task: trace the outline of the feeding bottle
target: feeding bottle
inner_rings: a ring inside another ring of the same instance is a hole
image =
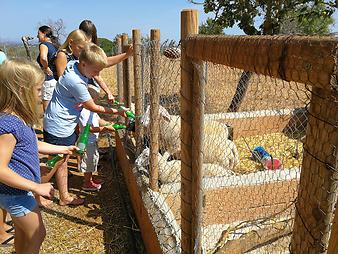
[[[257,146],[252,152],[252,156],[255,161],[260,161],[266,170],[267,169],[271,170],[278,169],[282,169],[282,164],[280,160],[276,158],[274,158],[261,146]]]
[[[132,118],[133,119],[135,118],[135,114],[131,111],[127,109],[127,108],[123,106],[123,103],[118,102],[120,101],[115,100],[113,103],[114,105],[119,106],[120,109],[125,110],[125,113],[128,118]]]
[[[126,126],[122,124],[120,124],[116,123],[111,126],[116,130],[122,129],[126,129]]]
[[[87,146],[88,141],[90,133],[90,125],[88,122],[85,127],[81,133],[78,139],[77,143],[77,147],[80,149],[76,151],[76,152],[82,155],[84,154],[86,146]]]
[[[48,167],[52,167],[53,168],[57,162],[61,160],[63,158],[63,154],[59,154],[55,156],[51,159],[46,162],[46,164]]]

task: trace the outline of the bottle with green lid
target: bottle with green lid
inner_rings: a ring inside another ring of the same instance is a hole
[[[46,165],[49,167],[53,168],[57,162],[61,160],[62,158],[63,160],[63,154],[58,154],[51,159],[46,162]]]
[[[122,129],[126,129],[126,126],[122,124],[120,124],[116,123],[111,126],[116,130]]]
[[[119,101],[116,100],[112,103],[115,105],[120,107],[118,108],[124,110],[127,117],[130,118],[134,119],[135,118],[135,114],[131,111],[127,109],[127,108],[123,106],[124,104],[119,102]]]
[[[90,133],[90,125],[88,122],[85,127],[81,133],[79,137],[77,143],[77,147],[80,149],[76,151],[77,153],[83,155],[85,151],[88,141]]]

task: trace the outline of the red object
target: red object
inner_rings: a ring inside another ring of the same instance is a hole
[[[280,160],[276,158],[273,158],[273,164],[271,159],[264,160],[263,163],[265,169],[272,170],[283,169],[283,166]]]

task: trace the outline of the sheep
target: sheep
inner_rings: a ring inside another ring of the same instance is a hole
[[[204,137],[202,150],[204,158],[203,161],[206,163],[215,163],[225,168],[232,169],[239,163],[239,155],[236,146],[232,141],[228,139],[228,130],[227,126],[216,121],[209,120],[205,122],[204,129]],[[180,138],[181,124],[180,116],[176,116],[170,115],[166,109],[160,106],[159,110],[160,116],[160,148],[166,151],[170,154],[179,159],[180,158],[181,144]],[[141,120],[142,124],[146,127],[148,127],[150,118],[150,108],[149,105]]]
[[[180,181],[181,160],[168,160],[170,156],[169,152],[165,152],[162,156],[159,152],[158,155],[159,176],[159,180],[161,183],[178,182]],[[234,175],[234,172],[230,170],[216,164],[208,163],[204,163],[202,166],[203,177],[209,176],[207,177],[216,176],[227,176]],[[149,156],[150,150],[146,147],[136,160],[135,163],[137,167],[144,170],[149,164]],[[146,175],[149,175],[148,171]]]

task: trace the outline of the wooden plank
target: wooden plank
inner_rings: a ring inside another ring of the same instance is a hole
[[[315,36],[258,36],[215,36],[191,35],[182,42],[186,52],[187,56],[197,60],[207,61],[232,67],[289,81],[301,82],[316,87],[329,89],[331,77],[334,73],[335,64],[336,50],[338,43],[338,38],[333,37]]]
[[[229,224],[238,221],[256,220],[257,218],[267,217],[284,210],[289,207],[284,213],[284,215],[294,215],[294,208],[290,206],[297,196],[297,192],[298,180],[289,180],[291,181],[276,182],[258,185],[244,186],[227,187],[216,189],[209,189],[204,191],[203,220],[203,224],[204,226],[216,224]],[[176,192],[175,194],[166,196],[167,203],[174,214],[179,215],[180,205],[179,195]],[[176,219],[180,224],[180,219],[177,215]]]
[[[123,172],[124,177],[128,190],[132,204],[132,206],[139,224],[143,241],[148,254],[158,254],[162,253],[158,239],[155,231],[153,227],[147,211],[143,204],[142,197],[137,184],[136,179],[132,171],[132,167],[128,158],[125,150],[122,143],[118,131],[115,135],[116,139],[116,143],[117,157],[121,168]]]

